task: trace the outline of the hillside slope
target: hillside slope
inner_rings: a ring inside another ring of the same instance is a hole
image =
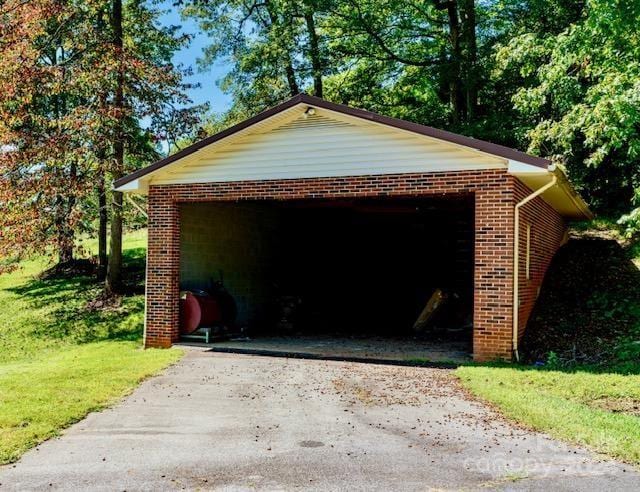
[[[526,361],[548,360],[551,352],[551,358],[559,363],[622,364],[637,362],[640,355],[640,272],[632,260],[630,246],[621,244],[612,234],[581,233],[573,235],[569,242],[559,250],[548,270],[539,298],[526,330],[521,348]]]

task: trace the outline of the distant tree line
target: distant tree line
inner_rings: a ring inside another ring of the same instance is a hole
[[[61,263],[72,261],[79,234],[99,237],[99,272],[111,292],[121,289],[122,216],[128,209],[120,194],[110,191],[113,180],[158,158],[168,144],[172,151],[199,136],[221,129],[300,92],[512,146],[550,158],[565,166],[570,177],[597,212],[623,219],[631,232],[640,229],[640,26],[640,1],[631,0],[178,0],[168,5],[194,21],[211,40],[199,59],[200,70],[222,61],[232,67],[219,86],[232,96],[233,105],[225,114],[213,115],[189,102],[184,76],[191,67],[175,67],[171,57],[191,41],[177,26],[161,26],[160,14],[167,5],[149,0],[5,0],[0,9],[0,269],[29,254],[55,250]]]

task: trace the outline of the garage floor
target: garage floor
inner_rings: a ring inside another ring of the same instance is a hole
[[[92,415],[68,429],[62,437],[44,443],[26,454],[18,463],[0,467],[1,490],[323,490],[568,490],[640,490],[640,475],[629,466],[600,458],[585,451],[510,425],[460,390],[450,370],[210,353],[190,348],[184,359],[157,377],[148,380],[118,406]]]
[[[452,341],[433,341],[405,338],[375,337],[352,337],[326,336],[266,337],[253,338],[243,341],[231,341],[217,342],[211,345],[213,350],[266,353],[271,352],[275,354],[297,356],[309,355],[313,356],[352,359],[368,359],[407,362],[427,362],[460,364],[471,360],[471,348],[468,343]]]

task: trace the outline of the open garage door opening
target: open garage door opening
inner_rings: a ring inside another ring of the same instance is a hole
[[[295,200],[189,203],[180,205],[181,242],[180,247],[180,288],[182,292],[220,292],[221,284],[234,301],[233,315],[224,315],[227,333],[240,334],[255,339],[267,337],[373,337],[418,339],[436,342],[453,342],[470,352],[472,340],[474,239],[474,203],[472,194],[404,199]],[[228,303],[222,299],[221,309],[229,311]]]

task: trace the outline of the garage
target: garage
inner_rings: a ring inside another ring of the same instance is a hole
[[[180,290],[205,289],[218,279],[237,302],[237,327],[250,336],[305,334],[411,336],[417,319],[434,292],[441,291],[445,300],[430,328],[441,337],[448,333],[468,340],[470,349],[473,305],[473,196],[460,196],[443,199],[406,199],[303,200],[231,203],[191,203],[180,206],[181,228]]]
[[[253,338],[276,336],[301,337],[324,336],[342,340],[351,337],[405,338],[407,344],[451,340],[461,343],[476,360],[510,359],[514,356],[548,264],[566,236],[566,221],[590,217],[590,212],[557,166],[546,160],[508,148],[299,94],[290,100],[115,182],[117,191],[147,195],[149,212],[149,231],[145,346],[169,346],[180,339],[180,293],[221,288],[234,300],[234,329]]]

